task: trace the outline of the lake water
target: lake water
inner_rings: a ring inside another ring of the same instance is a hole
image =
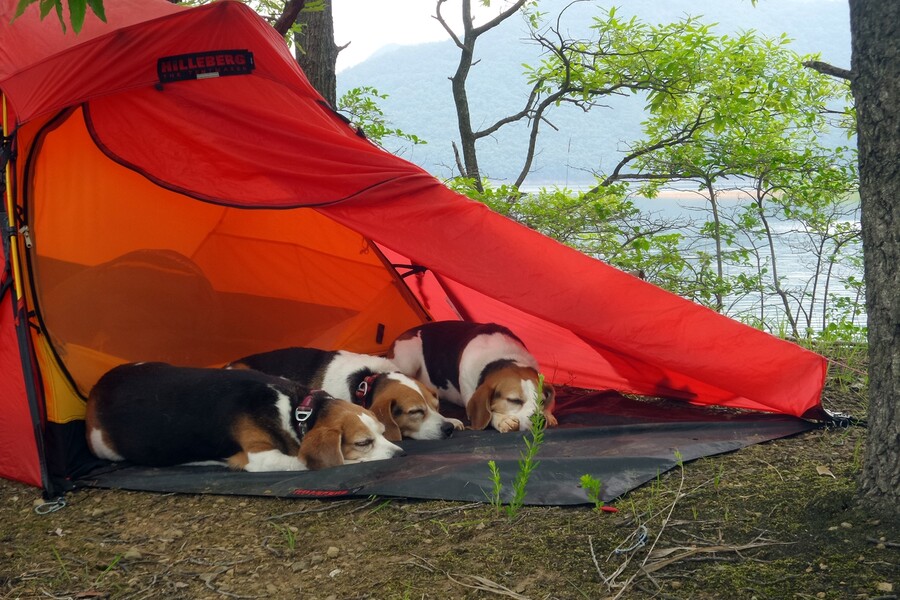
[[[816,269],[816,253],[812,251],[814,241],[804,231],[800,221],[771,219],[769,223],[772,232],[779,279],[790,298],[791,312],[795,315],[801,335],[808,326],[814,330],[821,330],[824,323],[833,317],[822,300],[826,267],[820,268],[820,278],[815,290],[815,301],[811,301]],[[686,227],[675,229],[685,236],[682,252],[685,257],[696,257],[698,251],[714,253],[714,243],[708,239],[699,240],[696,231],[700,224],[712,219],[707,200],[686,190],[675,190],[662,193],[655,199],[633,198],[634,205],[644,213],[666,221],[691,222]],[[843,246],[840,259],[832,265],[828,286],[828,307],[832,306],[842,298],[849,304],[843,315],[856,326],[866,325],[866,316],[853,311],[852,305],[864,307],[864,299],[857,290],[845,285],[844,281],[851,276],[862,282],[861,243],[857,237]],[[776,334],[780,326],[776,323],[787,323],[783,300],[772,292],[763,297],[759,295],[725,298],[727,315],[750,322],[762,317]],[[720,214],[733,214],[746,200],[734,194],[719,198]],[[858,203],[843,206],[845,214],[837,222],[859,229]],[[757,275],[756,267],[726,266],[725,275]],[[752,241],[744,235],[736,244],[748,248],[762,244],[760,240]],[[769,247],[760,247],[760,262],[769,266]],[[523,186],[522,192],[535,192],[538,186]],[[857,265],[847,258],[854,254],[860,258]],[[552,185],[542,186],[552,190]]]
[[[783,287],[792,297],[791,306],[800,323],[801,334],[807,322],[806,312],[815,315],[808,321],[813,330],[821,330],[825,318],[822,298],[827,266],[821,267],[815,303],[808,299],[813,290],[817,256],[812,250],[816,240],[807,235],[800,221],[770,219],[779,278]],[[670,220],[692,221],[696,224],[712,219],[708,203],[705,199],[681,192],[652,199],[637,198],[633,201],[642,212]],[[843,283],[849,276],[861,281],[863,276],[861,263],[855,263],[849,258],[854,255],[861,259],[861,240],[857,237],[843,246],[840,259],[831,266],[831,275],[828,281],[828,298],[829,306],[839,298],[845,298],[853,304],[864,305],[864,299],[858,292]],[[784,319],[784,307],[781,298],[773,294],[763,298],[756,296],[726,298],[727,314],[741,318],[765,314],[768,318]],[[836,221],[859,231],[858,204],[848,205],[844,215]],[[721,214],[732,214],[744,202],[736,198],[726,198],[719,201]],[[735,275],[742,273],[755,275],[757,269],[726,265],[726,274]],[[739,239],[731,251],[739,246],[746,248],[761,244],[760,240]],[[848,313],[855,325],[865,326],[865,314],[856,314]],[[707,240],[695,248],[714,251],[713,241]],[[768,261],[768,246],[760,249],[764,259]],[[696,227],[692,226],[682,231],[687,235]],[[689,257],[693,251],[686,249],[686,253]]]

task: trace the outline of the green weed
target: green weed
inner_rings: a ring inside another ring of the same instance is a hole
[[[95,588],[105,576],[107,574],[120,562],[123,557],[123,554],[118,554],[109,565],[107,565],[103,571],[98,575],[94,582]]]
[[[274,523],[271,523],[273,527],[275,527],[281,534],[286,546],[287,546],[290,551],[294,551],[296,547],[296,536],[293,530],[292,530],[287,526]]]
[[[513,492],[511,500],[504,507],[501,495],[503,487],[499,468],[492,459],[487,463],[491,473],[492,491],[489,497],[492,505],[498,513],[502,508],[510,520],[514,519],[523,506],[527,484],[532,473],[539,463],[535,458],[542,444],[546,427],[546,419],[543,412],[543,390],[544,376],[540,375],[535,399],[536,405],[536,411],[530,416],[531,428],[527,435],[523,437],[525,445],[525,450],[521,452],[516,475],[513,481]]]
[[[601,497],[601,490],[602,484],[600,480],[595,478],[588,474],[584,474],[580,479],[580,484],[587,494],[589,500],[593,503],[595,510],[600,510],[605,504]]]
[[[55,558],[59,564],[67,581],[72,581],[71,577],[67,569],[57,548],[55,546],[51,548]]]

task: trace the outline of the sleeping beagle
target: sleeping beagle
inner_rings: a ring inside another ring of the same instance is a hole
[[[495,324],[481,324],[459,321],[430,322],[413,328],[400,335],[394,342],[387,356],[406,374],[437,388],[440,398],[465,407],[473,429],[484,429],[489,425],[501,432],[531,429],[530,417],[535,412],[539,377],[538,364],[518,337],[505,327]],[[543,407],[548,426],[555,426],[558,422],[552,413],[555,400],[555,389],[546,381],[543,385]]]
[[[439,402],[434,392],[420,382],[400,372],[396,365],[382,357],[343,351],[329,351],[312,348],[292,347],[248,356],[232,362],[225,368],[232,369],[252,369],[289,379],[306,386],[323,390],[334,396],[369,408],[385,426],[385,437],[392,442],[403,438],[431,440],[449,438],[455,430],[465,428],[460,420],[442,417],[438,411]]]
[[[97,457],[114,461],[126,460],[147,466],[168,466],[192,462],[225,461],[231,468],[252,471],[287,471],[324,468],[343,464],[386,459],[402,453],[402,449],[383,437],[384,427],[370,411],[334,398],[322,391],[311,391],[293,382],[252,371],[176,367],[163,363],[133,363],[115,367],[100,378],[89,394],[86,416],[86,434],[89,447]]]

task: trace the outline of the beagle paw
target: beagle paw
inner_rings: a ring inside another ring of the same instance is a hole
[[[496,425],[496,428],[499,432],[504,433],[512,431],[518,431],[520,423],[518,417],[506,415],[500,417]]]
[[[451,418],[450,418],[445,419],[449,422],[453,424],[455,430],[464,430],[465,426],[463,422],[457,419]]]
[[[554,415],[549,411],[544,411],[544,415],[547,427],[555,427],[558,425],[558,421]]]

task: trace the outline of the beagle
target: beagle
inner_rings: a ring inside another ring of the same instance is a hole
[[[529,430],[531,426],[530,416],[535,412],[539,377],[538,363],[527,350],[521,340],[505,327],[492,323],[482,324],[459,321],[442,321],[423,324],[406,331],[395,340],[387,355],[404,373],[436,388],[440,398],[464,407],[473,429],[484,429],[489,425],[501,432]],[[543,411],[549,426],[557,426],[557,421],[552,412],[555,401],[555,389],[547,382],[543,382]]]
[[[257,372],[178,367],[163,363],[131,363],[115,367],[100,378],[89,394],[86,412],[86,436],[89,447],[96,456],[113,461],[127,461],[150,466],[168,466],[193,462],[224,461],[234,469],[252,471],[275,471],[314,470],[344,464],[387,459],[402,453],[402,449],[383,437],[384,427],[370,411],[334,398],[322,391],[311,391],[296,383]]]
[[[347,400],[370,409],[385,426],[385,437],[392,442],[405,438],[428,440],[449,438],[455,430],[464,428],[462,421],[443,417],[438,411],[439,404],[435,391],[403,373],[390,361],[382,357],[343,351],[327,351],[314,348],[292,347],[248,356],[227,364],[226,369],[251,369],[286,378],[308,387],[321,389],[337,398]]]

